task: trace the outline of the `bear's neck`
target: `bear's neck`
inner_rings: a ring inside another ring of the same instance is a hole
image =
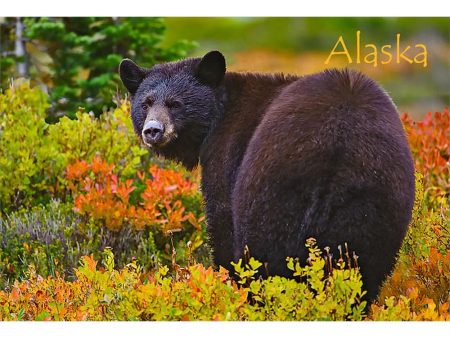
[[[240,152],[246,145],[268,106],[283,88],[290,83],[298,79],[298,77],[289,75],[227,72],[222,83],[216,90],[216,106],[210,117],[210,124],[208,128],[186,127],[186,133],[180,134],[178,140],[162,150],[154,149],[155,152],[167,158],[179,161],[189,170],[193,169],[199,162],[203,165],[211,160],[227,161],[231,158],[240,160],[241,156]],[[227,149],[231,154],[223,154]]]
[[[300,76],[292,75],[286,75],[282,73],[263,73],[231,72],[226,72],[223,83],[225,90],[227,96],[225,100],[228,105],[233,105],[237,102],[242,103],[242,100],[247,100],[249,99],[256,102],[262,102],[267,99],[271,99],[278,93],[279,89],[294,81],[298,80]]]
[[[241,154],[237,154],[249,140],[271,102],[285,86],[300,78],[298,76],[278,74],[271,74],[249,73],[227,72],[223,81],[217,92],[217,97],[218,107],[208,132],[204,140],[200,149],[200,162],[203,166],[213,157],[226,162],[228,157],[233,157],[233,154],[223,154],[223,149],[225,146],[239,158]]]

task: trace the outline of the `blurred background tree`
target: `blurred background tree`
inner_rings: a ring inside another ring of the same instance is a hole
[[[181,37],[198,42],[198,48],[194,51],[194,55],[199,55],[211,49],[218,49],[225,53],[229,70],[241,71],[282,72],[303,75],[334,67],[349,67],[362,71],[381,83],[393,98],[401,112],[407,112],[415,118],[420,118],[428,111],[439,111],[450,104],[450,19],[443,17],[420,18],[406,17],[304,17],[278,18],[274,17],[242,18],[187,18],[174,17],[166,18],[167,32],[163,45],[169,45]],[[396,45],[396,34],[400,32],[402,49],[411,44],[411,55],[415,44],[422,43],[426,45],[428,50],[428,65],[425,69],[420,65],[394,62],[376,67],[365,64],[348,64],[345,57],[336,57],[326,66],[324,62],[341,34],[352,56],[355,56],[356,42],[355,34],[357,30],[361,30],[361,45],[374,44],[379,48],[386,44]]]
[[[49,18],[4,18],[1,23],[1,85],[4,89],[10,77],[29,77],[50,93],[51,103],[47,120],[54,120],[63,115],[74,117],[75,112],[79,106],[98,115],[112,105],[113,97],[121,84],[117,72],[118,66],[122,58],[128,57],[145,66],[150,66],[156,63],[173,60],[184,57],[194,44],[185,40],[177,40],[162,49],[160,45],[164,37],[165,27],[163,19],[157,18],[99,18],[95,17]]]
[[[93,111],[97,115],[113,104],[112,98],[117,91],[125,93],[117,75],[117,65],[123,57],[129,57],[145,66],[189,56],[199,56],[210,49],[218,49],[225,53],[228,69],[238,71],[279,72],[299,74],[308,74],[332,67],[351,67],[364,72],[378,81],[391,95],[401,111],[406,111],[416,119],[428,111],[439,111],[450,104],[450,79],[449,75],[450,57],[450,18],[385,18],[375,17],[315,18],[233,18],[227,17],[209,18],[205,17],[189,18],[178,17],[166,18],[78,18],[0,18],[0,65],[1,85],[4,89],[10,77],[27,76],[49,92],[52,103],[48,120],[65,114],[71,116],[79,105]],[[335,57],[329,65],[323,64],[341,34],[351,54],[355,54],[356,42],[355,35],[357,30],[361,30],[362,44],[371,43],[380,47],[386,43],[395,46],[397,33],[401,33],[401,42],[403,46],[425,43],[428,50],[428,65],[426,69],[420,65],[394,62],[376,67],[365,64],[346,64],[346,57]]]

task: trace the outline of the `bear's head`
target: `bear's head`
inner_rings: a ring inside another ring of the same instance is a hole
[[[193,168],[198,162],[200,148],[213,122],[223,109],[223,80],[226,68],[224,55],[217,51],[211,51],[202,58],[193,58],[180,61],[158,64],[149,69],[142,68],[129,59],[125,59],[120,63],[119,70],[121,80],[131,95],[132,119],[135,131],[145,145],[155,150],[155,152],[168,158],[180,161],[189,169]]]

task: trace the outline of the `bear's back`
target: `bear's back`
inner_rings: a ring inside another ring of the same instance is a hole
[[[359,72],[346,69],[344,70],[331,69],[318,73],[301,77],[295,81],[285,86],[273,100],[271,105],[264,113],[266,119],[277,119],[286,124],[292,122],[289,117],[295,118],[297,122],[305,123],[302,129],[307,129],[327,123],[335,122],[343,127],[359,127],[372,129],[381,128],[385,133],[395,134],[402,133],[402,126],[396,109],[390,97],[370,78]]]
[[[289,275],[282,261],[288,256],[306,257],[304,246],[306,238],[315,237],[321,247],[328,246],[333,249],[345,242],[361,257],[361,262],[369,297],[373,297],[382,278],[390,271],[410,219],[414,195],[414,168],[406,138],[396,109],[388,95],[373,81],[358,72],[332,70],[300,78],[285,86],[266,109],[247,146],[239,169],[231,198],[236,242],[235,258],[239,258],[245,244],[263,261],[269,261],[269,274]]]
[[[327,165],[335,167],[335,174],[339,166],[346,170],[359,169],[363,180],[376,180],[378,175],[386,174],[388,180],[398,180],[402,178],[394,176],[412,168],[412,161],[406,137],[397,111],[390,97],[371,79],[359,72],[348,70],[328,70],[323,72],[302,77],[285,86],[266,109],[253,135],[246,152],[265,153],[269,163],[278,163],[282,166],[284,162],[293,159],[308,161],[308,168],[301,164],[303,173],[307,171],[319,175],[331,170]]]
[[[347,70],[328,70],[320,73],[302,77],[283,88],[266,109],[247,146],[241,165],[242,169],[247,167],[256,174],[250,176],[249,180],[254,179],[257,172],[265,172],[257,175],[257,180],[266,175],[272,178],[272,185],[297,179],[305,180],[302,190],[307,192],[306,182],[313,191],[319,183],[328,184],[330,189],[341,190],[366,190],[373,194],[379,191],[380,195],[387,194],[392,198],[403,199],[409,204],[411,198],[404,198],[403,193],[409,196],[414,195],[413,163],[404,131],[397,111],[391,99],[373,80],[358,72]]]

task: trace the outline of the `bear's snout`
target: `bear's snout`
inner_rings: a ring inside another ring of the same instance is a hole
[[[162,141],[165,129],[163,124],[158,121],[154,120],[149,120],[151,121],[146,122],[143,129],[142,133],[142,137],[145,143],[147,144],[154,145],[159,143]]]

